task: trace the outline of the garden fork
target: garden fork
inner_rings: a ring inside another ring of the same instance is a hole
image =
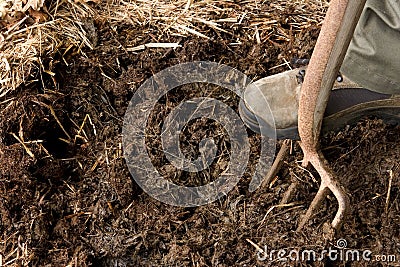
[[[312,216],[327,195],[330,190],[337,199],[339,206],[336,215],[331,225],[334,230],[338,230],[341,226],[344,218],[349,208],[349,199],[344,188],[340,184],[337,180],[332,170],[320,150],[319,144],[319,140],[322,122],[324,114],[333,84],[343,60],[366,0],[332,0],[331,2],[307,70],[301,91],[298,114],[298,126],[301,142],[300,144],[304,154],[302,165],[305,167],[311,164],[319,174],[321,179],[321,184],[317,193],[305,215],[301,220],[298,227],[298,231],[302,229],[305,224]]]

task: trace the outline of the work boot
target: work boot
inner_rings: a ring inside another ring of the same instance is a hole
[[[297,125],[298,121],[298,106],[301,87],[305,75],[306,67],[288,71],[258,80],[245,89],[244,95],[239,104],[239,112],[242,119],[249,128],[258,133],[261,132],[273,138],[276,130],[276,139],[289,139],[298,140],[299,137]],[[324,132],[341,129],[348,125],[356,122],[363,117],[372,115],[375,117],[383,119],[386,123],[397,124],[400,122],[400,95],[392,95],[379,93],[363,88],[346,77],[342,75],[338,75],[333,87],[324,116],[322,130]],[[268,110],[268,104],[271,111]],[[263,130],[260,130],[260,125]]]

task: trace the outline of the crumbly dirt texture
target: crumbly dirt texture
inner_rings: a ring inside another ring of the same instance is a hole
[[[247,188],[260,154],[260,136],[248,130],[251,151],[246,173],[230,193],[219,200],[204,206],[192,208],[173,207],[156,200],[141,190],[129,173],[123,157],[121,133],[124,113],[133,94],[144,81],[165,68],[179,63],[201,60],[227,64],[255,79],[287,70],[291,58],[309,58],[319,32],[320,24],[312,22],[306,27],[291,29],[297,3],[276,8],[273,1],[264,1],[259,12],[268,12],[283,31],[260,37],[268,41],[257,42],[257,38],[242,35],[241,27],[234,28],[235,36],[243,36],[239,44],[229,33],[218,30],[207,30],[208,39],[200,36],[154,35],[148,25],[135,28],[122,23],[117,27],[106,20],[88,20],[94,49],[83,48],[83,53],[71,49],[52,56],[51,71],[54,75],[38,72],[32,81],[23,84],[0,99],[0,266],[368,266],[398,266],[400,259],[400,201],[399,196],[400,176],[400,128],[373,118],[366,118],[335,133],[327,133],[322,139],[322,150],[349,194],[353,206],[340,232],[333,239],[326,225],[335,216],[337,204],[333,196],[328,199],[301,233],[295,232],[300,216],[304,214],[319,186],[318,174],[301,167],[302,154],[298,144],[293,141],[291,150],[276,178],[269,186],[250,193]],[[223,128],[215,121],[200,118],[190,122],[180,137],[182,150],[189,159],[199,156],[198,143],[205,137],[212,137],[218,146],[217,159],[210,168],[197,174],[180,171],[173,167],[163,155],[159,136],[163,119],[181,102],[194,97],[206,96],[219,99],[237,111],[239,98],[223,89],[195,84],[177,88],[159,101],[148,120],[146,141],[153,164],[166,179],[185,185],[202,185],[216,179],[229,163],[229,141]],[[395,255],[397,263],[330,260],[278,261],[275,253],[271,259],[257,260],[257,253],[260,248],[268,251],[283,249],[322,251],[336,246],[339,238],[345,239],[349,249],[371,250],[373,255]],[[149,48],[132,52],[125,48],[153,42],[180,43],[180,48]],[[293,180],[299,182],[299,188],[288,205],[282,207],[276,206]],[[232,3],[226,1],[215,8],[221,8]]]

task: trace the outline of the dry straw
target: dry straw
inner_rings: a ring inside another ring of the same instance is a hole
[[[57,54],[62,56],[67,51],[74,51],[84,55],[84,50],[96,48],[96,41],[94,21],[106,22],[111,27],[133,26],[137,29],[141,29],[145,35],[151,32],[158,40],[150,44],[141,43],[131,47],[126,47],[127,51],[136,52],[147,47],[179,47],[174,43],[168,45],[170,36],[195,36],[200,38],[211,39],[217,36],[221,39],[228,39],[232,45],[239,45],[244,42],[287,42],[289,38],[289,31],[300,31],[321,22],[328,5],[328,0],[307,0],[287,1],[279,0],[269,1],[265,0],[243,1],[199,1],[185,0],[169,1],[139,0],[135,1],[131,0],[90,1],[86,0],[0,0],[0,97],[22,84],[35,80],[41,80],[43,73],[54,76],[53,64],[52,60]],[[277,10],[290,16],[288,21],[282,21],[281,17],[276,17]]]

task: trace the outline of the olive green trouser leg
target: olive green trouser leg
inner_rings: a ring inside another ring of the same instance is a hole
[[[365,88],[381,93],[392,94],[400,94],[400,0],[367,0],[365,7],[355,32],[341,69],[342,73]]]

